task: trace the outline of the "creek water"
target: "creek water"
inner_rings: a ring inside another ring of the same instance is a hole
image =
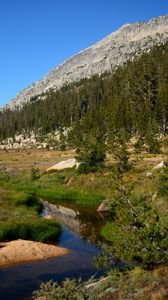
[[[45,207],[44,214],[50,213],[60,221],[62,225],[62,231],[57,245],[71,249],[68,255],[56,258],[49,259],[42,261],[2,268],[0,268],[0,299],[11,300],[26,300],[31,299],[32,292],[38,288],[40,283],[51,279],[59,282],[68,277],[72,278],[76,277],[80,277],[84,280],[86,280],[91,276],[95,274],[99,277],[104,274],[106,270],[104,268],[98,269],[93,265],[93,257],[102,251],[101,247],[102,241],[99,233],[102,226],[107,222],[107,216],[96,213],[91,209],[88,210],[70,206],[67,202],[64,206],[58,204],[50,206],[45,200]]]

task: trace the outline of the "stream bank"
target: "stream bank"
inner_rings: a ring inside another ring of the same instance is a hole
[[[60,257],[51,258],[43,261],[28,263],[21,265],[3,268],[0,268],[0,299],[11,300],[26,300],[31,299],[32,292],[37,289],[42,281],[47,281],[51,279],[59,282],[68,277],[71,278],[76,278],[81,277],[82,280],[86,280],[93,275],[99,277],[105,274],[106,269],[104,268],[97,269],[93,263],[93,257],[97,256],[102,251],[101,246],[102,242],[98,233],[101,227],[106,222],[106,218],[96,213],[91,212],[91,210],[72,208],[73,207],[64,201],[64,206],[59,204],[55,206],[55,217],[61,221],[62,225],[62,231],[57,246],[70,249],[70,254]],[[45,208],[44,213],[46,213]]]

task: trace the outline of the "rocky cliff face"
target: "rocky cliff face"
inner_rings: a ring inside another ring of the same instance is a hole
[[[71,57],[62,64],[52,70],[41,80],[34,83],[30,86],[22,91],[13,99],[9,102],[8,107],[13,110],[16,107],[20,107],[24,104],[30,102],[31,98],[38,96],[39,100],[45,98],[41,94],[52,89],[53,90],[59,89],[61,87],[66,84],[78,81],[83,78],[87,77],[88,78],[95,74],[100,74],[106,71],[113,71],[118,66],[123,64],[129,60],[133,60],[138,55],[144,51],[148,51],[155,45],[163,44],[168,41],[168,15],[166,15],[151,19],[148,23],[138,22],[134,24],[127,24],[122,27],[99,42],[88,48]]]

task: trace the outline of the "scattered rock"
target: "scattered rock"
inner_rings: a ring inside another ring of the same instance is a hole
[[[156,201],[155,200],[157,196],[157,192],[155,192],[152,197],[152,201]]]
[[[106,203],[103,201],[99,206],[97,209],[97,212],[108,212],[109,210],[109,209]]]
[[[73,159],[67,159],[69,160],[62,161],[47,169],[47,172],[53,170],[62,170],[68,168],[73,168],[76,164],[77,163],[75,158],[71,158]]]
[[[47,220],[51,220],[55,219],[52,215],[48,214],[49,215],[45,215],[43,218]]]
[[[152,173],[151,172],[147,172],[146,175],[148,177],[152,176]]]
[[[5,168],[5,169],[4,173],[9,174],[15,173],[15,169],[13,168]]]
[[[161,162],[154,167],[152,168],[155,169],[159,169],[165,166],[164,163],[164,161]]]

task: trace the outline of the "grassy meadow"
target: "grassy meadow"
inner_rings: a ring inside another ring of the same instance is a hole
[[[111,219],[101,230],[101,234],[106,242],[108,250],[120,259],[139,266],[130,271],[117,272],[110,275],[111,281],[95,289],[94,294],[87,299],[98,299],[101,294],[101,300],[120,299],[165,300],[168,294],[166,280],[168,272],[167,268],[168,256],[168,220],[167,167],[160,169],[153,169],[158,163],[168,160],[166,154],[153,154],[132,152],[129,158],[130,168],[120,176],[116,171],[114,158],[110,155],[107,156],[105,167],[100,171],[93,173],[81,174],[74,168],[51,172],[46,172],[47,168],[60,161],[74,157],[75,153],[70,151],[25,150],[18,151],[0,151],[0,241],[10,240],[18,238],[30,239],[45,242],[54,242],[58,237],[61,229],[59,224],[54,221],[44,220],[38,216],[41,209],[38,199],[42,198],[54,203],[63,203],[67,201],[73,204],[97,209],[98,205],[105,199],[109,207]],[[100,263],[103,264],[103,257],[100,257]],[[44,294],[43,290],[39,293]]]

